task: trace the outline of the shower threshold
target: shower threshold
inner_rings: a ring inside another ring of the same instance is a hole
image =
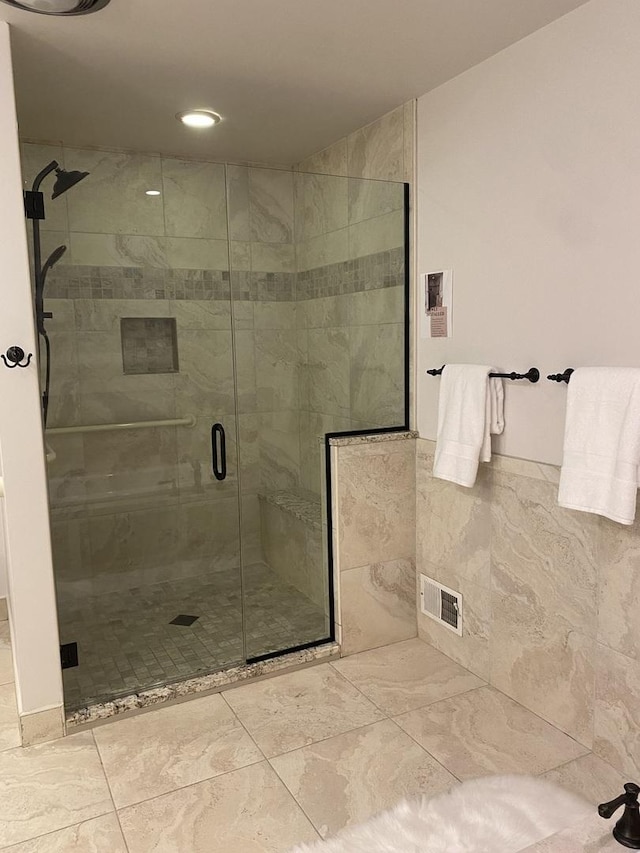
[[[261,679],[273,675],[323,662],[340,656],[340,648],[337,642],[327,640],[309,647],[276,655],[267,659],[239,665],[220,671],[158,686],[103,702],[91,704],[86,707],[66,712],[66,721],[67,731],[76,727],[92,723],[138,709],[142,709],[166,702],[206,693],[220,692],[244,682]]]

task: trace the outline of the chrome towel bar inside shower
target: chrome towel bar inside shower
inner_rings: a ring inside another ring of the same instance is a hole
[[[525,379],[532,383],[538,382],[540,378],[540,373],[537,367],[532,367],[525,373],[509,372],[511,373],[489,373],[489,377],[496,378],[502,378],[510,380],[520,380]],[[442,375],[445,365],[438,369],[429,369],[425,372],[432,376]]]

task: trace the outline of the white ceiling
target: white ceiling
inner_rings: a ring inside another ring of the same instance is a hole
[[[419,96],[580,5],[587,0],[113,0],[107,9],[85,17],[54,18],[16,10],[1,4],[0,17],[12,24],[15,73],[21,136],[39,140],[60,140],[72,145],[114,147],[200,158],[290,164],[304,158],[412,97]],[[187,108],[211,108],[222,114],[224,122],[209,132],[198,132],[182,127],[173,114]]]

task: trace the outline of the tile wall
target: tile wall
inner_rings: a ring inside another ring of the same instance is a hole
[[[416,453],[416,568],[464,594],[464,636],[459,637],[418,613],[418,635],[485,680],[590,748],[632,779],[640,773],[640,626],[637,616],[640,605],[640,519],[630,529],[598,516],[561,509],[557,504],[559,468],[500,456],[481,468],[479,480],[472,490],[432,478],[434,443],[419,438]]]
[[[334,572],[334,584],[337,596],[337,617],[342,653],[346,655],[411,638],[417,635],[415,603],[415,433],[400,433],[378,436],[376,441],[337,439],[332,449]]]

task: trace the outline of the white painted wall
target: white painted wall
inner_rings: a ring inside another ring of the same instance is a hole
[[[446,267],[454,270],[454,332],[453,339],[418,341],[418,427],[422,437],[435,438],[439,380],[423,374],[427,368],[449,362],[490,363],[509,370],[537,366],[545,373],[586,365],[640,365],[640,110],[637,99],[640,76],[640,2],[636,0],[593,0],[418,100],[418,273]],[[506,431],[495,447],[505,454],[554,463],[561,462],[566,387],[544,380],[537,385],[507,383]]]
[[[46,481],[37,369],[33,362],[28,369],[8,370],[0,363],[0,450],[5,492],[4,502],[7,568],[12,638],[19,710],[26,713],[62,704],[62,688],[49,527]],[[24,214],[8,25],[0,21],[0,190],[0,268],[2,272],[2,309],[0,313],[0,352],[17,343],[27,352],[36,351]]]

